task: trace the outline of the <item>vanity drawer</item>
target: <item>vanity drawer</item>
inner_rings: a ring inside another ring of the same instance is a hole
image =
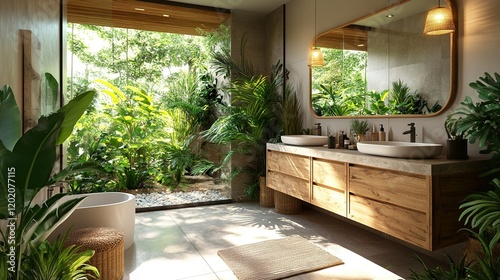
[[[317,159],[313,159],[313,183],[330,187],[339,191],[345,192],[346,188],[346,163],[325,160]]]
[[[430,249],[429,226],[429,222],[426,214],[421,212],[411,210],[396,206],[375,201],[361,197],[349,195],[349,218],[367,226],[378,230],[395,237],[426,249]]]
[[[267,169],[269,170],[278,172],[302,179],[309,180],[310,176],[310,169],[311,161],[309,157],[295,155],[273,151],[268,150],[267,155]]]
[[[310,191],[310,185],[309,181],[284,174],[274,171],[268,170],[266,178],[266,183],[267,187],[271,188],[307,202],[310,202],[311,198]]]
[[[346,217],[347,208],[346,207],[346,196],[345,191],[339,191],[338,189],[334,189],[329,187],[321,186],[313,184],[312,189],[312,194],[311,203],[321,208],[325,209],[341,216]]]
[[[396,171],[386,170],[354,165],[349,166],[349,192],[357,196],[363,197],[375,200],[380,202],[387,203],[418,211],[425,213],[429,212],[430,197],[430,193],[426,176],[422,175],[417,175]]]

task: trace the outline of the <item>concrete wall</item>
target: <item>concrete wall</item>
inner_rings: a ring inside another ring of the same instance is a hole
[[[427,36],[422,33],[422,27],[425,23],[426,13],[420,13],[373,29],[368,32],[368,48],[366,76],[368,90],[382,91],[392,87],[391,83],[400,80],[409,86],[411,92],[417,91],[431,106],[437,101],[442,107],[448,99],[450,92],[450,71],[443,70],[449,70],[450,60],[450,36]]]
[[[1,67],[0,72],[0,86],[7,84],[11,86],[16,96],[16,100],[21,107],[22,103],[22,89],[23,85],[22,80],[22,43],[21,30],[31,30],[36,37],[40,40],[41,46],[42,73],[49,72],[59,79],[60,75],[60,28],[60,0],[1,0],[0,5],[0,62]]]
[[[500,1],[494,0],[456,0],[458,15],[458,89],[456,98],[449,109],[440,115],[428,118],[385,118],[369,119],[370,123],[378,124],[383,123],[390,133],[391,140],[400,141],[409,141],[407,135],[402,135],[410,121],[416,123],[418,142],[433,142],[445,144],[447,138],[443,125],[446,116],[463,101],[466,96],[476,96],[476,92],[467,85],[476,80],[486,72],[500,72],[500,56],[498,52],[500,46]],[[286,66],[290,71],[291,82],[295,85],[302,104],[305,116],[304,124],[308,127],[312,127],[314,123],[321,122],[325,134],[326,128],[348,130],[350,119],[316,119],[311,112],[309,96],[309,70],[307,66],[308,51],[314,36],[314,7],[309,0],[292,0],[286,4]],[[334,0],[317,0],[317,8],[316,29],[318,34],[346,23],[383,8],[387,5],[387,0],[354,0],[350,1]],[[469,145],[469,155],[478,155],[479,148],[475,145]]]
[[[257,14],[238,11],[233,11],[230,19],[231,31],[231,49],[233,58],[239,62],[242,54],[252,64],[255,74],[269,75],[271,72],[271,67],[279,61],[283,62],[284,49],[283,48],[283,21],[284,11],[282,7],[267,15]],[[235,200],[245,200],[244,192],[250,180],[249,176],[245,173],[241,173],[234,178],[231,182],[231,197]],[[240,168],[252,161],[251,157],[243,155],[234,155],[231,162],[232,170]],[[241,42],[245,42],[244,47]]]
[[[47,72],[52,74],[61,84],[61,45],[60,32],[62,27],[61,20],[61,9],[60,4],[62,0],[2,0],[0,3],[0,86],[7,84],[11,87],[15,95],[16,101],[22,113],[23,103],[24,98],[23,93],[23,39],[21,34],[21,30],[30,30],[35,38],[39,40],[40,44],[40,75]],[[46,196],[46,191],[41,191],[33,201],[40,202],[44,200]],[[27,113],[24,119],[25,129],[33,125],[32,121]],[[60,155],[54,167],[55,170],[59,170],[62,163]],[[41,113],[39,110],[27,110],[38,113],[33,114],[34,122],[38,118],[34,115]],[[42,112],[48,113],[48,108],[40,108]],[[61,149],[58,154],[61,155]],[[41,102],[42,105],[47,103]]]

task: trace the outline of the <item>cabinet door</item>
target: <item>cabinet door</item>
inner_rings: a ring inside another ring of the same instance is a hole
[[[353,165],[349,167],[349,210],[348,217],[365,225],[381,231],[390,235],[421,247],[429,249],[431,240],[430,235],[430,199],[429,184],[427,176],[361,166]]]
[[[349,195],[349,218],[360,223],[388,234],[392,236],[408,242],[426,249],[430,249],[429,224],[427,216],[425,213],[414,211],[400,207],[353,195]]]
[[[346,216],[346,163],[317,159],[313,159],[313,165],[312,178],[313,178],[311,203],[317,206],[325,209],[342,216]]]
[[[268,170],[266,178],[266,183],[268,187],[281,192],[302,200],[310,203],[311,194],[310,196],[310,184],[308,180],[301,179],[277,172]]]
[[[309,180],[310,176],[310,158],[308,157],[296,155],[273,151],[268,150],[267,155],[267,169],[291,176],[307,180]]]
[[[349,189],[350,193],[370,199],[399,206],[413,210],[425,213],[429,212],[430,199],[430,195],[427,182],[427,177],[423,175],[418,175],[396,171],[386,170],[354,165],[349,166]]]

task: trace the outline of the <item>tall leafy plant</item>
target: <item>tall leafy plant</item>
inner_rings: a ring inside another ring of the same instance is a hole
[[[256,196],[259,183],[257,179],[265,174],[265,146],[268,141],[278,136],[282,129],[281,117],[282,113],[282,97],[280,90],[283,84],[283,73],[281,64],[277,63],[273,68],[273,74],[269,77],[260,75],[256,76],[239,75],[232,80],[228,88],[231,98],[231,105],[228,113],[220,118],[207,130],[202,133],[206,140],[219,144],[232,144],[231,151],[228,155],[235,153],[247,154],[252,156],[253,160],[246,165],[244,170],[251,174],[251,182],[246,190],[246,196],[252,198]]]
[[[467,96],[455,113],[461,118],[457,125],[457,131],[467,136],[472,144],[478,140],[481,154],[491,154],[492,156],[488,166],[488,170],[482,175],[491,177],[489,190],[482,192],[469,195],[464,203],[460,207],[463,211],[460,217],[461,219],[465,218],[465,222],[470,223],[472,227],[478,229],[479,234],[482,234],[489,229],[493,229],[495,234],[489,242],[495,245],[500,239],[500,128],[500,76],[497,72],[493,76],[486,72],[484,77],[480,77],[476,82],[470,83],[470,87],[476,90],[478,94],[479,102],[473,102],[471,97]]]
[[[6,86],[0,90],[0,107],[2,114],[0,125],[5,133],[0,136],[0,218],[8,221],[7,227],[1,231],[3,239],[0,248],[0,271],[8,271],[8,279],[21,279],[20,269],[23,257],[31,255],[33,248],[38,248],[57,226],[65,220],[84,198],[73,199],[60,204],[59,200],[64,194],[56,195],[39,205],[32,202],[35,196],[43,187],[54,183],[61,179],[65,176],[83,170],[100,170],[98,165],[92,163],[80,165],[72,165],[58,174],[51,176],[56,158],[56,147],[64,142],[71,132],[75,124],[85,111],[95,95],[92,91],[83,93],[72,100],[56,112],[38,119],[38,124],[21,135],[21,125],[19,110],[15,103],[12,90]],[[11,135],[20,135],[20,137],[8,137]]]
[[[500,279],[500,258],[493,253],[500,240],[500,131],[500,76],[497,72],[493,75],[486,73],[476,81],[469,84],[478,94],[479,101],[475,103],[469,95],[461,102],[461,106],[452,113],[449,118],[452,123],[447,125],[447,130],[452,131],[451,135],[467,137],[472,144],[478,141],[482,154],[492,154],[485,172],[481,175],[491,179],[488,187],[482,191],[468,195],[459,208],[463,210],[459,219],[470,225],[472,229],[466,229],[481,245],[482,253],[478,254],[478,262],[466,265],[466,279],[481,280],[485,279],[492,280]],[[442,275],[440,269],[428,270],[428,275],[416,275],[411,279],[438,279],[430,276]],[[456,270],[457,266],[451,266],[450,275]],[[454,278],[442,278],[446,279],[456,279]]]

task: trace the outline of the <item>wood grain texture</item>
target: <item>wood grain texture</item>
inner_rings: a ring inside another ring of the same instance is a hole
[[[349,196],[350,201],[349,218],[360,223],[383,232],[410,243],[429,250],[431,249],[430,244],[429,227],[427,221],[427,214],[410,210],[392,205],[352,195]]]
[[[310,182],[307,180],[301,179],[284,174],[268,170],[266,178],[266,186],[283,193],[302,200],[308,202],[312,201],[311,200]]]
[[[106,1],[96,0],[69,0],[67,9],[68,13],[68,22],[109,26],[124,28],[138,29],[172,33],[199,35],[197,28],[208,31],[218,27],[222,23],[227,20],[230,15],[229,11],[218,9],[198,8],[191,6],[182,6],[166,2],[160,4],[149,2],[133,0],[110,0]]]
[[[313,183],[324,185],[330,187],[339,191],[345,192],[346,188],[346,164],[342,162],[337,162],[318,159],[313,159],[312,179]]]
[[[331,188],[317,185],[313,184],[312,187],[312,197],[311,202],[312,204],[332,212],[341,216],[346,217],[347,215],[346,192]]]
[[[465,231],[458,231],[465,227],[464,223],[458,219],[462,211],[458,208],[465,197],[473,192],[478,190],[487,185],[487,179],[477,177],[482,170],[480,166],[475,170],[448,175],[435,176],[432,181],[432,213],[433,247],[438,248],[444,247],[461,242],[466,240],[468,236]]]
[[[41,69],[42,65],[41,56],[41,44],[37,37],[29,30],[23,30],[21,31],[23,43],[23,91],[23,131],[25,132],[36,125],[41,114]]]
[[[428,212],[428,206],[430,202],[429,194],[427,190],[426,177],[422,175],[417,175],[387,170],[358,166],[350,166],[350,173],[349,184],[350,192],[356,195],[368,198],[382,202],[392,204],[424,213]]]
[[[460,214],[459,206],[464,197],[472,191],[483,185],[484,180],[478,179],[478,175],[482,170],[480,166],[467,171],[458,170],[453,174],[426,176],[353,164],[303,156],[268,150],[267,183],[269,187],[327,210],[412,244],[431,251],[464,241],[464,235],[458,232],[464,225],[457,220]]]
[[[307,157],[278,152],[272,151],[268,151],[266,161],[267,159],[267,166],[268,170],[276,171],[287,175],[299,178],[306,180],[310,180],[311,164],[311,159]]]

